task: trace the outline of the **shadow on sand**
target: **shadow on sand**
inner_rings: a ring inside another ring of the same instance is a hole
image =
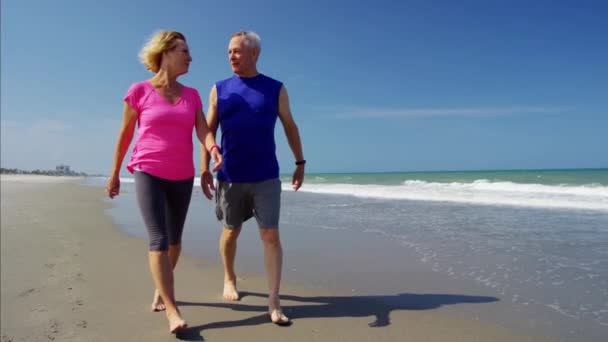
[[[375,317],[374,321],[369,323],[369,327],[378,328],[390,325],[390,313],[395,310],[426,310],[435,309],[445,305],[468,303],[485,303],[496,302],[500,299],[495,297],[446,294],[415,294],[404,293],[395,295],[361,296],[334,296],[326,297],[320,296],[306,297],[291,295],[281,295],[281,300],[308,303],[304,305],[283,305],[283,311],[293,320],[309,318],[356,317]],[[190,341],[205,341],[200,332],[206,330],[245,326],[251,326],[270,323],[267,306],[243,304],[237,302],[231,303],[220,303],[188,302],[178,301],[178,306],[199,306],[223,308],[238,311],[260,312],[260,314],[242,320],[214,322],[202,325],[189,327],[179,334],[178,338]],[[257,297],[268,297],[264,294],[252,292],[241,292],[241,299],[248,296]]]

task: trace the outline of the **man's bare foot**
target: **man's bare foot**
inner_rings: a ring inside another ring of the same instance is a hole
[[[270,318],[272,322],[273,323],[279,325],[290,325],[291,323],[290,319],[285,315],[283,313],[281,309],[280,308],[276,308],[274,309],[270,309],[269,312]]]
[[[225,280],[224,285],[223,293],[223,297],[225,300],[232,301],[238,301],[239,299],[239,294],[236,287],[236,280],[232,281],[228,280]]]
[[[164,311],[166,308],[161,296],[160,295],[158,291],[159,290],[155,290],[153,301],[151,305],[151,310],[154,312]]]
[[[291,323],[290,319],[285,315],[283,313],[280,306],[280,302],[279,298],[271,295],[269,298],[269,313],[272,323],[279,325],[290,325]]]
[[[187,328],[187,324],[181,317],[179,313],[175,313],[173,314],[167,314],[167,318],[169,321],[169,327],[170,333],[178,333],[182,330],[186,328]]]

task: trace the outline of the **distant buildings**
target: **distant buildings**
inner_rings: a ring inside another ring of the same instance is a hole
[[[59,175],[70,175],[75,174],[69,169],[71,168],[67,165],[65,165],[61,164],[61,165],[56,166],[56,173]]]

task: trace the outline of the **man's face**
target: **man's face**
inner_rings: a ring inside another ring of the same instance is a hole
[[[233,37],[230,41],[228,51],[229,61],[232,69],[235,74],[241,74],[245,73],[255,67],[256,61],[257,51],[258,49],[247,47],[245,37],[241,36],[236,36],[238,37]]]

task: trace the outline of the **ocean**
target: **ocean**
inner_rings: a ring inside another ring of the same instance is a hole
[[[305,191],[324,194],[340,194],[367,198],[432,201],[545,208],[566,208],[608,211],[608,200],[606,196],[608,189],[608,169],[589,169],[585,170],[529,170],[493,171],[424,172],[312,174],[307,177]],[[284,183],[290,183],[289,177],[285,175],[282,179]]]
[[[608,335],[608,169],[583,170],[542,170],[307,174],[304,185],[297,194],[291,190],[289,175],[282,176],[283,194],[281,217],[281,232],[285,250],[284,279],[334,291],[370,295],[386,295],[405,292],[494,296],[499,304],[460,307],[447,302],[443,306],[466,319],[487,319],[515,329],[543,334],[564,341],[603,341]],[[204,198],[196,185],[184,235],[184,252],[194,256],[219,261],[217,245],[220,229],[213,215],[213,203]],[[138,214],[130,178],[124,178],[123,193],[109,212],[127,233],[145,238],[146,234]],[[253,221],[244,226],[237,258],[237,271],[263,273],[261,247]],[[88,182],[99,184],[103,181],[93,179]]]

